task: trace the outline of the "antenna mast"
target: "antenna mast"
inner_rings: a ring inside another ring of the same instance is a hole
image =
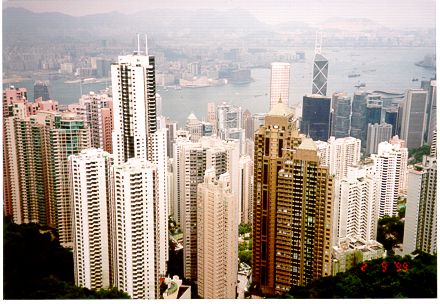
[[[315,54],[321,54],[322,42],[322,32],[318,31],[316,32],[315,47]]]
[[[148,43],[147,34],[145,34],[145,54],[148,58]]]

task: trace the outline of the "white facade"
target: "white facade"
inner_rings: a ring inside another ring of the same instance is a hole
[[[250,156],[246,155],[240,157],[239,165],[240,173],[239,177],[240,179],[240,184],[238,196],[239,200],[239,212],[241,216],[239,223],[252,224],[253,202],[253,160]]]
[[[118,281],[121,289],[140,298],[152,299],[159,296],[158,290],[152,293],[157,284],[158,275],[166,275],[166,264],[168,260],[168,209],[167,158],[167,133],[166,126],[158,127],[157,114],[155,74],[154,57],[137,54],[118,57],[118,63],[111,66],[114,116],[114,129],[112,134],[115,163],[115,175],[118,167],[126,165],[130,167],[131,159],[135,158],[140,162],[152,162],[147,167],[155,166],[154,180],[155,184],[153,209],[147,213],[136,213],[145,216],[144,222],[152,217],[153,221],[152,226],[154,230],[146,229],[146,238],[154,244],[151,250],[155,253],[153,260],[156,264],[154,266],[155,283],[148,278],[144,283],[148,281],[151,286],[144,294],[134,284],[141,283],[132,282],[134,268],[125,267],[126,274],[120,273],[121,277],[131,277],[125,281]],[[142,247],[145,243],[143,238],[136,238],[130,246],[135,247]],[[114,205],[122,204],[118,200],[127,198],[116,195],[114,197]],[[126,266],[135,267],[132,262]]]
[[[405,223],[403,245],[403,254],[411,254],[416,249],[433,254],[437,252],[437,202],[436,198],[437,182],[437,166],[435,157],[428,156],[424,158],[423,163],[415,165],[409,172],[408,182],[412,186],[408,188],[407,205],[405,215]]]
[[[140,55],[118,56],[118,64],[112,64],[111,68],[114,118],[114,129],[112,134],[113,142],[113,153],[115,156],[115,164],[121,164],[131,158],[151,159],[151,146],[147,147],[152,135],[156,130],[156,100],[154,76],[154,65],[150,62],[154,58]]]
[[[198,141],[202,135],[202,124],[192,112],[187,118],[185,129],[190,133],[192,142],[198,142]]]
[[[73,208],[73,244],[75,285],[91,289],[108,288],[110,284],[109,236],[108,233],[108,212],[107,208],[110,197],[107,190],[109,180],[112,158],[110,154],[100,149],[91,148],[84,150],[79,154],[70,156],[69,159],[71,191]]]
[[[360,159],[361,140],[351,137],[340,138],[336,139],[332,135],[327,142],[319,141],[316,142],[317,147],[320,158],[320,165],[327,166],[329,167],[329,173],[335,176],[336,179],[347,177],[348,167],[357,165]]]
[[[406,191],[405,184],[407,172],[407,148],[401,148],[400,144],[391,144],[387,142],[381,142],[378,147],[378,154],[373,154],[371,157],[374,163],[374,173],[379,181],[379,187],[378,192],[380,204],[379,211],[379,218],[385,215],[394,216],[397,212],[397,201],[399,194]]]
[[[188,139],[178,137],[175,146],[174,172],[176,200],[178,203],[178,216],[183,234],[184,260],[184,278],[194,280],[197,278],[197,185],[203,182],[203,178],[206,168],[215,167],[217,177],[226,172],[230,173],[232,191],[235,194],[239,193],[239,165],[240,149],[238,141],[234,140],[223,141],[216,137],[202,137],[197,144],[186,140]],[[239,222],[240,216],[239,212],[236,213],[237,222]],[[236,206],[240,205],[237,199]]]
[[[290,72],[290,64],[281,62],[275,62],[271,64],[271,72],[270,95],[270,109],[281,100],[283,104],[289,105],[289,94]]]
[[[114,220],[113,233],[113,257],[114,261],[113,278],[113,283],[115,287],[126,292],[134,299],[153,299],[158,298],[159,274],[155,260],[160,258],[155,236],[155,212],[158,201],[158,171],[155,165],[144,159],[129,159],[126,163],[113,166],[113,176],[114,198],[112,208]]]
[[[230,177],[228,173],[221,174],[217,180],[216,175],[216,171],[213,167],[205,171],[204,183],[198,184],[197,201],[197,240],[197,277],[198,293],[201,298],[210,299],[236,299],[236,292],[238,261],[238,223],[236,215],[238,212],[238,207],[235,196],[232,192]]]
[[[376,239],[378,215],[378,200],[376,194],[378,184],[373,174],[368,174],[366,166],[349,167],[347,178],[336,179],[335,188],[335,202],[333,226],[333,246],[339,246],[339,241],[348,237],[352,237],[359,238],[367,242]]]

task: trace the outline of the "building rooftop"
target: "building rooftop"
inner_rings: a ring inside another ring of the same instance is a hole
[[[299,149],[305,150],[309,150],[316,151],[317,149],[316,143],[310,138],[304,138],[298,148]]]
[[[270,116],[289,116],[295,113],[294,112],[294,111],[285,104],[281,102],[278,102],[278,103],[274,105],[267,115]]]

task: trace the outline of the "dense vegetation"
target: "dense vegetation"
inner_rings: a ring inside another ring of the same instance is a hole
[[[252,266],[252,238],[251,234],[252,230],[251,226],[248,224],[240,224],[239,227],[239,234],[242,241],[239,241],[238,250],[238,255],[240,262],[244,262],[250,266]]]
[[[3,227],[4,229],[3,259],[4,271],[3,275],[4,283],[4,299],[129,299],[130,297],[125,293],[115,288],[108,289],[92,290],[85,288],[78,287],[74,285],[73,263],[73,257],[72,252],[60,246],[55,231],[32,224],[16,225],[5,219]]]
[[[385,216],[379,219],[377,231],[377,241],[382,244],[387,251],[387,255],[390,256],[394,255],[393,247],[399,244],[403,243],[404,223],[398,216],[388,217],[390,216]]]
[[[430,146],[428,145],[423,145],[422,147],[410,149],[408,151],[408,163],[410,164],[414,164],[422,162],[424,154],[425,155],[429,155],[430,151]]]
[[[300,299],[313,298],[426,298],[437,298],[437,273],[436,268],[437,257],[425,253],[421,253],[412,259],[408,256],[403,257],[397,256],[373,260],[358,265],[344,273],[340,273],[333,277],[327,277],[316,280],[306,287],[292,287],[290,291],[279,298],[296,298]],[[404,265],[407,270],[405,272]]]

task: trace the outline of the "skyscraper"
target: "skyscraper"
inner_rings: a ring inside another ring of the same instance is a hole
[[[369,123],[368,126],[367,138],[366,149],[366,153],[367,157],[368,155],[377,153],[378,149],[378,144],[385,141],[388,142],[390,139],[392,135],[392,125],[386,123],[376,124],[378,123],[373,124]]]
[[[112,111],[112,98],[106,93],[97,94],[91,91],[89,94],[81,96],[79,103],[85,105],[85,119],[90,129],[91,137],[91,145],[95,148],[108,149],[105,151],[111,152],[111,136],[113,122]],[[110,151],[108,151],[109,147]]]
[[[113,237],[112,253],[113,281],[114,286],[126,292],[134,299],[157,299],[159,295],[159,275],[158,260],[163,258],[160,253],[156,238],[156,209],[159,202],[158,184],[159,184],[157,166],[144,159],[130,158],[127,162],[114,166],[113,171],[114,202],[111,207],[113,220],[111,232]]]
[[[331,274],[331,258],[332,202],[333,179],[328,173],[328,169],[319,165],[319,159],[315,143],[310,139],[300,135],[295,125],[293,112],[284,103],[277,103],[265,117],[265,124],[256,132],[255,139],[254,205],[253,220],[253,292],[262,295],[282,294],[290,290],[292,285],[306,285],[314,279]]]
[[[359,238],[367,242],[372,240],[376,240],[378,216],[378,198],[376,194],[378,188],[378,184],[373,173],[371,175],[371,169],[372,163],[349,168],[347,176],[340,179],[335,179],[335,199],[333,227],[334,231],[333,240],[333,246],[339,246],[339,241],[348,237],[352,237]]]
[[[355,138],[360,139],[362,144],[366,141],[367,132],[366,125],[367,127],[366,120],[366,113],[367,99],[368,93],[361,91],[359,92],[355,92],[353,97],[352,108],[351,125],[350,132],[350,136]]]
[[[398,114],[398,108],[395,107],[391,108],[385,109],[385,115],[384,122],[388,124],[392,125],[392,136],[394,136],[398,134],[397,130]]]
[[[400,137],[405,140],[409,149],[421,147],[424,142],[424,136],[427,125],[427,119],[426,115],[427,109],[427,91],[420,89],[411,89],[406,92],[403,104],[401,123]]]
[[[403,246],[403,254],[410,254],[417,249],[432,254],[437,253],[437,202],[436,198],[437,176],[436,156],[425,156],[423,162],[410,169],[408,173],[408,182],[411,186],[408,189],[407,203],[406,207]]]
[[[85,122],[74,114],[66,112],[57,117],[53,117],[54,121],[54,128],[50,128],[51,161],[50,165],[53,173],[51,184],[54,190],[49,192],[55,205],[56,215],[56,225],[59,235],[60,244],[66,247],[73,247],[73,239],[72,230],[73,226],[72,201],[70,185],[68,156],[80,153],[83,150],[91,147],[90,131]]]
[[[75,285],[91,289],[108,288],[110,285],[110,252],[109,235],[108,208],[110,201],[110,196],[108,192],[110,180],[110,170],[112,159],[110,154],[100,149],[84,149],[79,155],[73,155],[69,156],[70,177],[73,211],[73,239],[74,267]]]
[[[400,146],[400,144],[392,144],[387,142],[383,142],[378,145],[378,153],[371,156],[374,163],[374,173],[378,180],[379,186],[377,193],[379,196],[379,217],[383,217],[385,215],[392,216],[397,213],[397,200],[400,194],[404,193],[406,190],[406,177],[407,155],[407,149]]]
[[[241,218],[240,219],[240,223],[250,224],[252,223],[253,195],[253,159],[248,155],[244,155],[240,157],[239,165],[240,173],[240,190],[238,194],[239,204],[240,206],[239,210]]]
[[[118,63],[111,65],[114,116],[113,147],[114,160],[115,166],[121,166],[131,158],[137,158],[140,162],[148,161],[155,165],[154,177],[156,185],[154,191],[155,198],[153,209],[148,209],[154,213],[140,216],[154,217],[153,232],[149,230],[144,230],[144,236],[136,239],[130,246],[137,247],[142,246],[143,238],[147,237],[154,240],[154,248],[150,249],[156,253],[154,259],[154,273],[139,284],[145,284],[154,285],[159,275],[165,275],[168,258],[168,215],[167,192],[167,167],[166,158],[167,152],[166,129],[159,129],[157,125],[156,101],[155,66],[154,56],[148,56],[148,48],[145,55],[141,55],[139,50],[134,55],[118,56]],[[131,292],[140,298],[151,298],[158,295],[158,291],[151,293],[154,288],[143,293],[123,288],[133,288],[126,282],[119,286],[125,291]],[[123,209],[115,208],[115,218],[122,216]],[[127,267],[126,272],[119,272],[119,276],[125,276],[135,269]],[[116,242],[116,250],[121,250],[125,245]],[[115,204],[120,204],[118,198],[115,194]],[[128,163],[126,167],[131,167]]]
[[[270,94],[270,109],[281,100],[284,104],[289,105],[289,95],[290,73],[290,64],[281,62],[275,62],[271,64],[271,71]]]
[[[42,98],[42,101],[45,101],[50,100],[48,86],[46,83],[39,81],[41,82],[36,82],[34,85],[34,100],[40,98]]]
[[[115,156],[115,164],[120,164],[133,157],[151,159],[153,151],[152,138],[153,133],[157,131],[156,112],[156,96],[155,75],[154,56],[135,55],[119,56],[118,63],[111,64],[112,86],[114,113],[113,152]]]
[[[238,223],[236,215],[238,212],[238,206],[236,203],[236,194],[233,195],[229,173],[222,173],[217,180],[215,168],[207,169],[204,178],[204,182],[198,185],[197,196],[197,240],[197,278],[198,294],[201,298],[208,299],[220,298],[221,299],[236,299],[236,294],[237,276],[236,272],[238,267]]]
[[[303,98],[302,116],[301,127],[301,132],[308,135],[314,140],[327,141],[330,136],[330,116],[331,98],[318,95],[305,95]]]
[[[185,129],[190,132],[192,142],[198,142],[198,141],[202,135],[202,124],[192,112],[188,117],[186,122]]]
[[[324,142],[318,141],[316,143],[318,151],[320,155],[320,164],[329,168],[329,174],[334,175],[335,179],[340,179],[346,177],[348,172],[349,167],[357,165],[360,159],[361,141],[352,137],[348,137],[335,139],[334,137],[330,137],[328,142]]]
[[[236,195],[239,191],[239,168],[235,165],[239,163],[239,157],[240,149],[237,141],[223,141],[215,137],[202,137],[198,143],[189,142],[183,138],[176,142],[175,153],[176,160],[174,173],[176,180],[175,184],[177,188],[176,192],[176,197],[179,201],[178,219],[183,231],[184,271],[184,278],[195,281],[197,278],[197,193],[197,185],[203,182],[204,173],[207,168],[214,167],[216,172],[216,178],[227,171],[230,175],[232,192]],[[237,211],[236,217],[238,222],[240,215]]]
[[[328,65],[328,61],[322,54],[318,53],[316,53],[314,59],[313,71],[312,90],[312,94],[316,94],[324,96],[326,96],[327,90]]]
[[[331,134],[337,138],[350,137],[351,111],[351,98],[345,93],[335,93],[332,97],[333,113],[332,120],[332,130]]]

